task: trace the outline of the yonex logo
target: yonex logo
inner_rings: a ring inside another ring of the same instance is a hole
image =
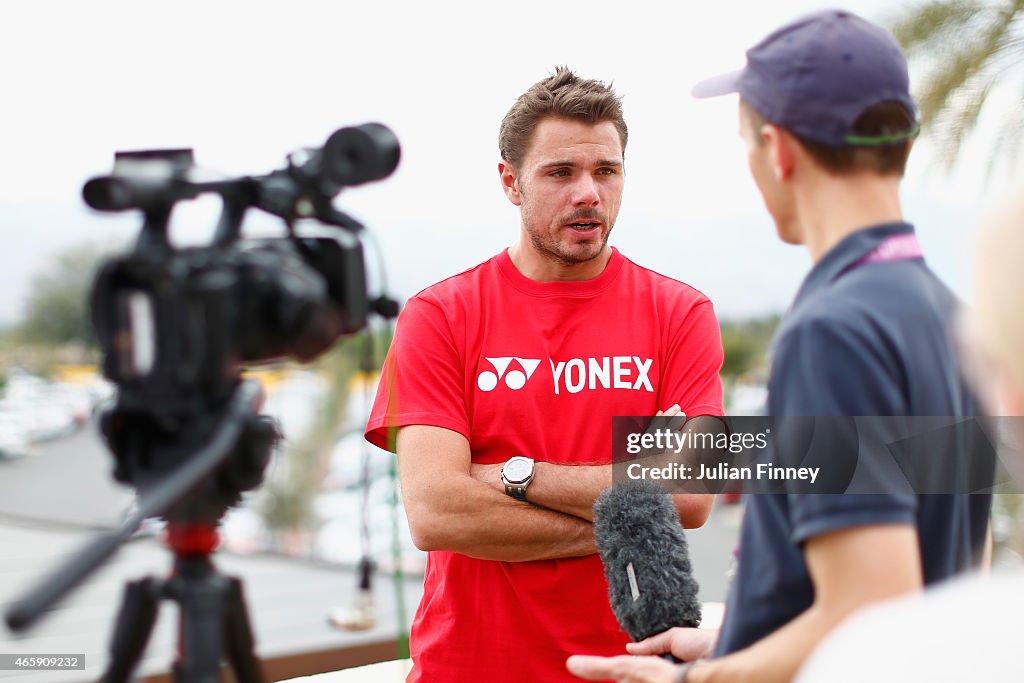
[[[506,386],[511,389],[516,390],[522,389],[540,364],[540,359],[534,359],[514,357],[484,358],[494,367],[494,372],[486,370],[479,374],[477,380],[478,389],[488,393],[497,387],[499,380],[503,379]],[[513,359],[517,362],[521,369],[508,370]]]
[[[562,361],[549,360],[554,395],[558,395],[565,391],[573,395],[586,390],[615,389],[654,392],[650,376],[653,359],[634,356],[604,356],[606,357],[575,358]],[[537,359],[514,357],[485,357],[493,370],[484,370],[477,376],[477,386],[481,391],[490,392],[497,388],[501,380],[511,390],[521,390],[534,374],[541,361]]]
[[[585,390],[606,389],[625,389],[637,391],[642,390],[651,393],[655,392],[648,376],[654,359],[642,359],[636,356],[608,356],[599,358],[578,358],[556,362],[549,359],[554,383],[554,393],[558,395],[562,387],[572,394]]]

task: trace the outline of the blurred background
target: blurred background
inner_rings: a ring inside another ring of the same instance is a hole
[[[230,174],[263,173],[280,167],[288,151],[321,144],[336,128],[376,120],[394,129],[402,144],[402,162],[392,178],[343,192],[335,204],[362,220],[375,235],[370,286],[402,301],[424,287],[485,260],[516,240],[519,216],[498,188],[498,123],[519,93],[563,63],[583,76],[610,81],[623,97],[629,131],[626,196],[611,242],[634,261],[698,287],[712,299],[722,323],[728,412],[753,415],[763,409],[765,367],[772,332],[811,263],[803,249],[780,244],[747,171],[732,98],[695,102],[688,89],[703,77],[743,66],[743,52],[776,26],[804,12],[835,4],[806,1],[707,3],[519,2],[510,6],[467,2],[179,2],[167,5],[97,0],[90,3],[42,1],[9,9],[0,31],[5,103],[0,126],[0,607],[96,531],[115,526],[132,503],[132,491],[113,484],[110,457],[95,432],[93,411],[113,390],[96,372],[98,354],[87,319],[86,297],[97,262],[132,245],[140,217],[91,213],[79,198],[85,179],[109,172],[115,150],[192,147],[199,166]],[[268,392],[267,412],[281,419],[287,438],[268,469],[267,482],[224,519],[223,564],[246,578],[261,656],[293,675],[395,657],[418,599],[424,556],[410,542],[390,456],[364,443],[360,435],[390,331],[377,325],[307,366],[286,364],[254,370]],[[910,161],[903,192],[905,214],[915,223],[931,266],[958,293],[967,297],[967,248],[979,214],[1020,179],[1018,159],[1024,125],[1024,4],[1013,0],[905,2],[852,0],[844,6],[893,29],[906,47],[926,129]],[[121,584],[127,578],[166,571],[170,560],[159,544],[160,521],[151,520],[115,561],[37,629],[20,637],[0,630],[0,652],[83,652],[92,676],[100,672]],[[720,501],[708,526],[690,534],[703,599],[721,601],[743,502],[733,496]],[[365,556],[376,561],[375,622],[357,632],[328,621],[356,601],[356,564]],[[176,210],[172,236],[178,246],[206,243],[220,206],[204,198]],[[999,498],[995,522],[999,562],[1014,562],[1022,549],[1017,498]],[[172,620],[165,614],[142,669],[150,676],[166,672],[173,640]],[[251,235],[281,234],[276,220],[252,214],[247,225]],[[0,671],[0,681],[59,679]]]

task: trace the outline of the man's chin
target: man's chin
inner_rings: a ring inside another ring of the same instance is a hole
[[[599,257],[604,251],[606,245],[606,241],[597,242],[564,246],[561,252],[564,262],[568,264],[577,264],[588,263]]]

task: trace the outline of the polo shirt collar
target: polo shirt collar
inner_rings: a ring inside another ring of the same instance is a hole
[[[894,235],[914,233],[914,229],[911,224],[904,222],[892,222],[861,229],[848,235],[830,249],[808,274],[801,285],[794,303],[798,302],[807,295],[827,286],[839,278],[851,266],[874,250],[887,238]]]

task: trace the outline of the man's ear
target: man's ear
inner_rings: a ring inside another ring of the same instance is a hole
[[[770,162],[773,173],[778,181],[788,180],[793,174],[797,153],[796,147],[799,143],[791,133],[777,126],[770,124],[765,124],[759,132],[768,148]]]
[[[510,202],[516,206],[522,205],[522,194],[518,180],[519,176],[515,168],[507,161],[503,159],[498,163],[500,182],[503,190]]]

